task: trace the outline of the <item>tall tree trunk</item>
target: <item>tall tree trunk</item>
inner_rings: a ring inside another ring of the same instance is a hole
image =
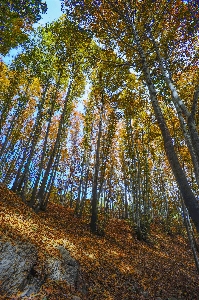
[[[35,202],[39,183],[41,179],[41,175],[44,163],[44,161],[46,153],[48,139],[50,131],[51,122],[54,111],[56,99],[60,82],[60,80],[59,79],[58,81],[58,85],[57,83],[55,93],[51,100],[52,101],[51,106],[50,112],[49,113],[49,117],[48,124],[45,136],[44,141],[42,152],[41,161],[40,159],[39,167],[38,171],[36,175],[36,180],[34,184],[31,196],[31,198],[28,204],[31,207],[33,207]],[[60,79],[60,77],[58,78]]]
[[[24,191],[25,192],[28,179],[29,172],[29,168],[33,157],[35,152],[35,148],[41,132],[42,126],[42,121],[43,109],[46,98],[47,88],[48,90],[49,83],[47,82],[46,86],[45,86],[41,100],[41,101],[39,104],[39,108],[33,131],[33,136],[32,138],[28,156],[24,167],[23,174],[21,174],[20,180],[19,180],[17,188],[17,191],[21,191],[22,189],[22,197],[26,196],[24,195]],[[23,185],[23,190],[22,188]]]
[[[64,107],[62,112],[61,117],[59,124],[58,130],[55,143],[53,147],[53,149],[48,162],[47,167],[44,174],[40,188],[38,192],[37,197],[38,198],[40,203],[42,203],[42,197],[44,196],[47,182],[48,182],[49,178],[50,171],[53,164],[55,158],[60,146],[63,129],[64,121],[67,109],[69,97],[70,97],[71,90],[73,82],[73,80],[70,80],[66,97],[65,98]]]
[[[185,116],[187,120],[187,124],[189,129],[190,135],[190,139],[192,143],[193,148],[199,164],[199,137],[197,129],[193,115],[187,108],[180,97],[177,91],[177,90],[171,80],[171,77],[164,63],[164,61],[160,53],[157,43],[154,38],[151,31],[149,26],[147,26],[149,34],[150,32],[150,37],[153,43],[157,56],[159,63],[160,69],[164,79],[171,92],[173,102],[178,112],[179,108]],[[198,96],[199,92],[197,87],[195,94],[194,95],[194,99],[193,103],[195,104],[197,101]],[[193,105],[192,107],[192,113],[193,111]]]
[[[199,275],[199,261],[197,253],[197,250],[195,246],[194,238],[191,231],[190,224],[189,216],[187,212],[186,207],[185,207],[183,199],[182,200],[182,205],[184,220],[185,226],[186,228],[189,241],[193,254],[196,267],[196,268]]]
[[[102,130],[102,118],[104,107],[104,102],[103,95],[102,93],[101,107],[99,125],[98,136],[97,140],[96,155],[95,161],[94,176],[92,190],[91,212],[91,220],[90,227],[92,232],[95,233],[97,232],[97,226],[98,208],[98,191],[97,193],[98,185],[99,166],[100,162],[100,145]]]
[[[155,88],[151,78],[150,72],[148,67],[146,58],[139,38],[134,23],[132,27],[133,34],[136,42],[141,61],[142,66],[143,68],[143,72],[147,86],[149,91],[152,104],[157,121],[163,137],[165,151],[169,162],[180,190],[186,206],[198,232],[199,232],[199,203],[191,189],[185,174],[179,162],[172,140],[170,133],[158,102]]]
[[[89,174],[90,170],[89,171],[89,166],[87,166],[86,174],[85,179],[85,183],[84,188],[82,192],[82,197],[79,210],[79,217],[81,217],[83,212],[84,206],[86,199],[87,195],[88,185]]]
[[[49,181],[46,189],[41,202],[40,201],[40,205],[37,209],[44,211],[46,210],[47,206],[50,196],[54,183],[56,177],[57,171],[58,166],[61,154],[61,149],[59,149],[55,159],[55,163],[51,169],[52,176],[51,174],[50,179]]]
[[[12,190],[15,191],[20,191],[24,182],[26,173],[28,170],[29,165],[31,161],[30,157],[28,157],[28,150],[31,151],[31,149],[34,150],[34,146],[35,142],[38,138],[35,134],[35,133],[37,130],[39,122],[40,122],[41,112],[42,104],[39,109],[35,123],[33,127],[32,133],[29,137],[25,147],[24,150],[21,162],[16,176],[12,186]],[[42,102],[44,102],[45,98],[43,94]],[[24,166],[24,171],[22,171],[22,170]],[[44,91],[44,95],[46,92],[47,91]],[[32,140],[33,137],[33,142]]]

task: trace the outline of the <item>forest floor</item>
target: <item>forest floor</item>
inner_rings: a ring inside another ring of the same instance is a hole
[[[82,276],[84,282],[86,293],[76,291],[76,295],[83,299],[107,300],[153,299],[162,300],[171,297],[183,300],[190,300],[199,299],[199,276],[197,274],[192,253],[187,238],[179,235],[171,236],[162,232],[161,226],[154,225],[151,230],[150,242],[146,243],[137,240],[126,220],[110,219],[106,227],[105,236],[99,236],[91,234],[88,224],[88,220],[74,217],[74,211],[57,204],[49,203],[48,207],[46,212],[35,213],[22,202],[20,198],[6,188],[0,185],[0,203],[1,215],[0,234],[4,239],[17,238],[25,242],[30,242],[36,246],[38,250],[40,262],[44,261],[47,254],[58,256],[56,245],[64,245],[70,252],[71,256],[75,258],[80,264]],[[66,299],[66,297],[62,297],[64,290],[68,292],[69,298],[72,291],[62,283],[56,283],[46,282],[43,286],[40,293],[27,299],[50,300]]]

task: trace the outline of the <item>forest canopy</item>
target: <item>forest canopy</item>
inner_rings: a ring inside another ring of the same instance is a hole
[[[199,23],[199,1],[166,0],[156,1],[149,0],[139,1],[62,1],[63,15],[57,20],[34,29],[30,26],[41,18],[41,13],[47,10],[46,4],[41,1],[10,1],[0,2],[3,9],[2,22],[3,34],[1,42],[1,53],[5,55],[12,48],[20,45],[22,52],[16,55],[11,64],[1,61],[0,143],[0,181],[20,195],[25,203],[36,211],[45,210],[49,202],[59,202],[74,209],[76,215],[81,217],[85,212],[89,212],[91,232],[103,232],[103,227],[107,219],[112,216],[129,220],[140,239],[147,239],[151,224],[157,220],[163,223],[168,232],[180,230],[183,216],[190,216],[199,233],[199,111],[198,107],[199,85],[198,35]]]
[[[4,55],[8,54],[9,50],[16,47],[22,43],[27,39],[30,32],[32,28],[33,23],[38,22],[41,18],[41,13],[46,13],[47,9],[46,3],[41,0],[1,0],[0,6],[1,34],[0,53]]]

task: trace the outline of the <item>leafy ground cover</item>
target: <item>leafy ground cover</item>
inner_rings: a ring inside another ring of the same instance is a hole
[[[42,272],[46,255],[58,256],[56,246],[63,245],[69,250],[71,254],[79,263],[81,268],[82,280],[84,287],[81,292],[76,291],[60,282],[50,282],[48,279],[43,286],[40,293],[28,298],[31,299],[45,300],[56,299],[70,299],[74,293],[82,299],[104,299],[115,300],[146,299],[165,299],[172,297],[183,300],[190,300],[199,299],[199,276],[197,275],[191,250],[186,238],[178,235],[174,236],[170,236],[164,233],[161,227],[157,224],[153,226],[149,243],[143,242],[137,240],[128,224],[125,220],[111,219],[108,222],[105,231],[105,236],[99,236],[91,234],[89,228],[87,218],[81,219],[74,216],[74,211],[58,204],[50,203],[46,212],[41,212],[37,214],[23,203],[19,197],[5,187],[0,186],[0,199],[1,219],[0,234],[2,239],[14,239],[18,238],[24,242],[29,241],[37,247],[39,255],[38,272]],[[19,299],[17,297],[10,299]]]

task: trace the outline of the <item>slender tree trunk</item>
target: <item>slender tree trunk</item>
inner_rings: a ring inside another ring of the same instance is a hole
[[[2,145],[0,152],[0,156],[1,158],[4,153],[4,152],[6,148],[6,152],[8,152],[8,146],[7,148],[9,141],[9,139],[11,135],[15,125],[16,125],[16,116],[17,118],[16,114],[15,114],[12,119],[9,127],[6,134],[4,142]]]
[[[82,192],[82,199],[80,205],[79,213],[79,217],[81,217],[83,212],[84,205],[87,197],[88,181],[90,169],[89,171],[89,165],[87,168],[85,180],[85,184],[84,188]]]
[[[186,206],[198,232],[199,232],[199,203],[194,195],[188,182],[185,174],[179,162],[172,140],[171,136],[160,107],[158,102],[157,97],[156,91],[152,81],[146,59],[145,54],[141,45],[135,26],[132,26],[133,33],[137,46],[143,68],[143,72],[147,86],[149,91],[152,104],[157,121],[162,134],[165,149],[167,157],[175,177],[177,182],[183,198]]]
[[[6,119],[8,115],[10,110],[13,108],[13,104],[12,100],[19,92],[18,82],[18,78],[14,77],[11,79],[10,80],[10,84],[9,93],[6,98],[7,98],[5,102],[4,100],[3,106],[0,111],[0,135],[2,134],[2,130],[6,121]],[[31,80],[29,79],[26,87],[25,94],[27,93],[29,86],[31,82]]]
[[[102,117],[104,108],[104,104],[103,95],[102,93],[102,99],[100,115],[99,126],[98,137],[97,139],[96,156],[95,160],[94,177],[92,189],[92,193],[91,210],[91,220],[90,227],[92,232],[95,233],[97,232],[97,223],[98,211],[97,213],[98,207],[98,192],[97,194],[98,182],[99,169],[100,159],[100,145],[102,130]]]
[[[196,267],[198,273],[199,275],[199,261],[197,253],[197,249],[196,249],[193,236],[190,229],[189,219],[189,215],[188,214],[185,206],[184,203],[183,198],[182,200],[182,204],[184,220],[185,225],[187,232],[188,237],[193,254]]]
[[[45,171],[39,191],[37,195],[37,199],[38,197],[40,204],[42,201],[42,197],[44,196],[45,192],[46,185],[49,178],[50,171],[53,164],[54,159],[59,149],[60,145],[63,128],[65,116],[66,114],[68,102],[70,95],[73,82],[73,80],[70,80],[66,97],[65,98],[64,107],[62,112],[56,139],[53,149],[48,162],[47,167]]]
[[[42,127],[42,123],[43,107],[46,99],[46,95],[48,87],[49,84],[47,83],[43,92],[42,98],[40,103],[39,104],[39,108],[35,124],[33,134],[33,138],[32,138],[28,156],[25,164],[23,173],[19,180],[17,190],[20,191],[22,190],[22,195],[24,198],[24,192],[25,192],[28,179],[29,168],[33,157],[35,152],[35,148],[41,132]],[[23,190],[22,188],[23,185]]]
[[[39,110],[36,121],[35,122],[32,132],[32,133],[29,137],[25,147],[24,150],[21,162],[15,179],[12,186],[12,190],[15,191],[20,191],[24,180],[25,178],[25,174],[22,170],[24,166],[28,166],[27,162],[26,164],[26,159],[28,159],[28,150],[26,149],[31,149],[32,141],[32,137],[34,140],[34,134],[38,125],[39,119],[41,113],[40,110]]]
[[[124,180],[125,189],[124,192],[124,218],[127,219],[128,219],[128,205],[127,190],[127,183],[125,178]]]
[[[33,207],[35,202],[38,189],[39,183],[41,179],[41,175],[44,164],[44,161],[46,153],[48,139],[50,131],[51,122],[52,118],[54,112],[55,104],[56,99],[59,85],[59,82],[58,82],[55,93],[51,100],[52,101],[51,105],[51,109],[49,113],[49,117],[48,124],[46,132],[43,146],[41,159],[39,164],[39,168],[37,173],[36,176],[36,181],[35,181],[32,193],[31,198],[28,204],[31,207]]]
[[[8,148],[7,146],[10,138],[13,132],[13,130],[16,126],[17,122],[19,121],[20,115],[20,114],[24,108],[27,102],[27,101],[25,96],[21,96],[19,103],[18,101],[18,106],[15,112],[9,125],[10,125],[6,135],[5,140],[0,151],[0,157],[2,156],[6,148],[6,152],[8,152]],[[29,85],[28,83],[25,93],[27,93]],[[22,101],[23,100],[25,101]]]
[[[83,159],[81,165],[81,169],[80,180],[78,189],[78,193],[76,203],[75,210],[74,214],[75,212],[75,215],[79,216],[80,201],[81,197],[82,189],[83,182],[83,178],[85,163],[85,153],[84,151]]]
[[[51,171],[52,173],[52,174],[49,181],[43,197],[41,203],[40,201],[40,205],[39,209],[43,211],[45,211],[46,210],[49,199],[54,183],[56,177],[57,171],[58,166],[61,154],[61,149],[59,149],[58,154],[56,156],[55,162],[53,167]]]
[[[199,164],[199,137],[197,129],[193,115],[191,113],[184,104],[177,91],[177,90],[171,80],[171,77],[168,71],[165,66],[163,59],[161,56],[158,46],[153,36],[149,27],[148,26],[148,30],[150,34],[150,37],[153,43],[157,56],[159,63],[160,69],[162,73],[164,79],[171,92],[172,96],[173,102],[178,112],[180,109],[187,119],[187,124],[189,129],[190,135],[190,139],[192,143],[192,146],[194,150]],[[199,88],[197,88],[194,97],[194,108],[198,97],[199,92]],[[193,105],[192,107],[192,113],[193,111]]]
[[[192,160],[194,172],[195,174],[195,178],[199,189],[199,160],[198,160],[193,146],[192,143],[190,136],[187,130],[186,125],[182,116],[180,112],[178,112],[178,116],[180,121],[186,143],[189,150],[190,155]]]

